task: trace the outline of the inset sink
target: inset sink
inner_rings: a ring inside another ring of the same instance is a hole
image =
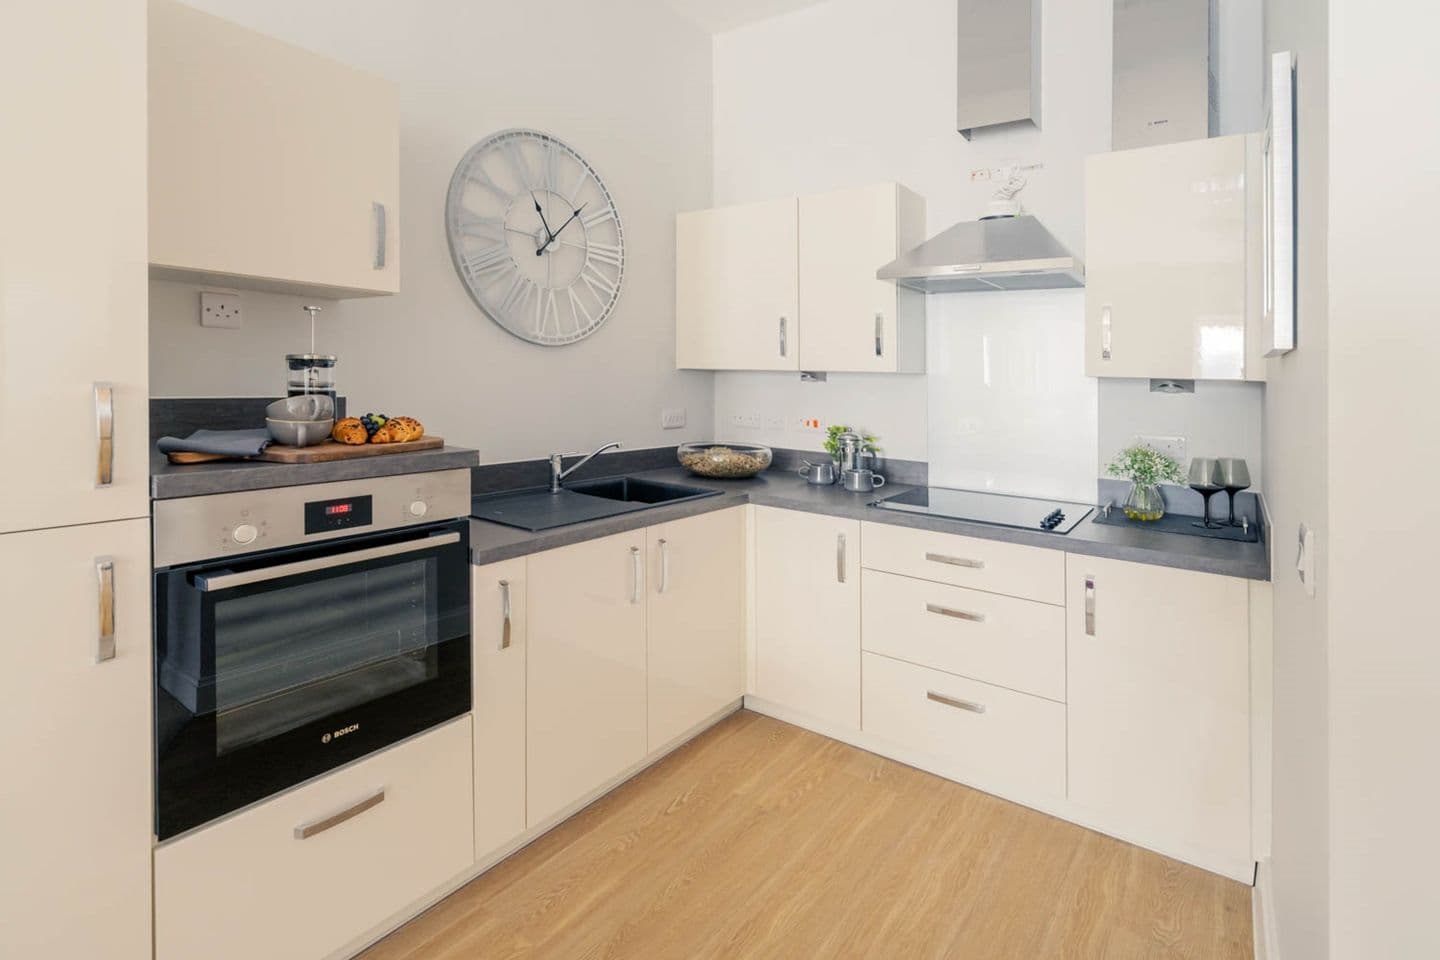
[[[717,491],[632,477],[619,477],[584,482],[571,485],[568,489],[576,493],[622,502],[654,505],[698,498],[715,494]]]
[[[533,532],[645,510],[658,506],[716,495],[721,491],[630,477],[620,477],[575,483],[554,494],[543,488],[477,497],[473,499],[471,516]]]

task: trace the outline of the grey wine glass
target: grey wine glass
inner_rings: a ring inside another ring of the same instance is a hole
[[[1203,523],[1197,523],[1192,525],[1209,529],[1219,528],[1221,524],[1210,521],[1209,506],[1210,499],[1223,489],[1218,463],[1214,458],[1193,458],[1189,467],[1188,485],[1204,497],[1204,510]]]
[[[1233,527],[1238,525],[1235,514],[1235,504],[1236,494],[1250,487],[1251,481],[1246,462],[1243,458],[1222,458],[1217,461],[1219,480],[1228,496],[1229,502],[1229,513],[1228,524]]]

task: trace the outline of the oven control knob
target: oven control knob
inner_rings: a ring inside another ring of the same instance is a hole
[[[241,524],[232,530],[232,538],[237,544],[244,545],[248,545],[254,542],[258,535],[258,530],[254,525],[248,524]]]
[[[408,510],[409,514],[414,517],[424,517],[428,511],[428,504],[422,500],[417,500],[410,503]]]

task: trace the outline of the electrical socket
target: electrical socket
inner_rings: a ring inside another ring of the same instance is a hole
[[[1165,436],[1137,435],[1134,439],[1135,443],[1146,445],[1173,458],[1184,469],[1187,463],[1187,439],[1182,436]]]
[[[822,421],[818,418],[809,417],[799,418],[798,425],[801,430],[820,431],[825,429]]]
[[[200,299],[200,322],[202,326],[235,329],[242,327],[240,299],[240,295],[236,293],[202,292]]]
[[[661,423],[662,429],[676,429],[685,427],[687,422],[687,412],[685,408],[663,408],[661,416]]]
[[[761,418],[759,413],[755,412],[749,413],[740,413],[732,414],[730,418],[730,424],[734,427],[749,429],[759,429],[761,425]]]
[[[767,414],[764,418],[764,426],[766,430],[773,431],[783,431],[785,427],[785,419],[782,415]]]

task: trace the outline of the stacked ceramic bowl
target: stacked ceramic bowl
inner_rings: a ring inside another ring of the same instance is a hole
[[[334,399],[324,394],[306,394],[280,399],[268,405],[266,423],[271,439],[280,444],[297,447],[311,446],[325,441],[329,437],[335,421]]]

